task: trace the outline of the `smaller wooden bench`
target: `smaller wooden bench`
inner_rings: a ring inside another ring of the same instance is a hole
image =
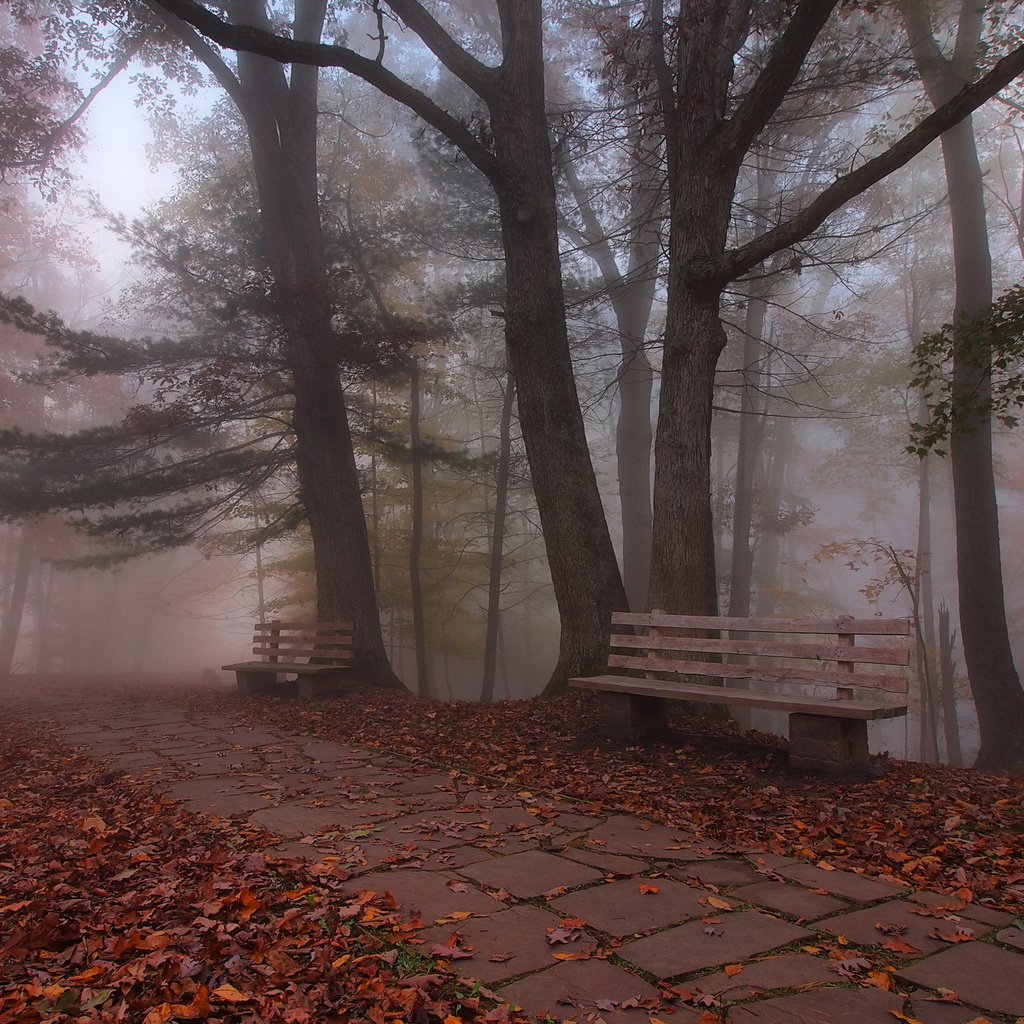
[[[906,715],[907,705],[879,696],[879,691],[906,695],[912,643],[910,625],[907,619],[855,619],[848,616],[830,620],[759,619],[650,613],[613,613],[609,669],[629,669],[645,675],[612,674],[570,679],[570,686],[595,690],[599,693],[600,734],[633,742],[663,731],[666,699],[788,711],[791,766],[799,768],[830,771],[870,768],[866,722]],[[856,636],[886,637],[887,643],[856,646]],[[863,670],[863,666],[881,667],[881,671]],[[717,685],[702,684],[710,677]]]
[[[333,689],[351,666],[352,659],[354,628],[351,622],[319,623],[291,623],[278,620],[254,625],[253,654],[260,655],[260,660],[222,665],[223,670],[236,672],[238,692],[247,695],[274,690],[279,676],[296,675],[300,697],[311,699]]]

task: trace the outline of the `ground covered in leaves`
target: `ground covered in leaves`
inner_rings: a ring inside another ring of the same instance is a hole
[[[427,701],[399,694],[361,690],[312,705],[275,696],[240,700],[232,691],[190,690],[168,693],[170,699],[243,717],[253,723],[384,749],[425,764],[506,781],[510,785],[546,791],[582,801],[591,813],[623,810],[656,820],[732,850],[761,850],[899,880],[915,887],[934,889],[1019,913],[1024,906],[1024,779],[885,758],[886,776],[870,781],[835,780],[793,772],[787,767],[785,741],[762,734],[738,732],[732,724],[703,718],[676,718],[668,740],[632,747],[596,739],[596,705],[591,694],[576,692],[555,699],[482,704]]]
[[[0,715],[0,1024],[79,1021],[148,1024],[188,1020],[219,1022],[412,1022],[416,1024],[502,1024],[514,1019],[477,986],[472,990],[409,944],[421,924],[404,920],[388,897],[371,891],[345,894],[329,866],[269,858],[248,852],[263,845],[257,829],[188,814],[141,783],[63,746],[26,721]]]

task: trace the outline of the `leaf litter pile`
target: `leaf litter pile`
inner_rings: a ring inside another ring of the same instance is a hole
[[[274,696],[241,700],[229,692],[177,691],[174,700],[240,717],[258,725],[375,747],[436,768],[489,778],[582,801],[586,813],[631,812],[734,851],[764,851],[894,880],[1021,913],[1024,903],[1024,779],[886,758],[884,778],[860,781],[801,774],[788,769],[785,741],[765,734],[738,732],[732,723],[703,718],[675,717],[669,739],[633,747],[596,739],[596,703],[591,694],[575,692],[556,698],[486,704],[428,701],[389,692],[359,690],[311,706]]]
[[[167,1021],[254,1022],[387,1022],[504,1024],[515,1019],[477,986],[473,991],[407,942],[423,924],[404,917],[385,893],[345,891],[330,867],[250,854],[269,838],[256,827],[188,814],[144,785],[68,749],[25,721],[0,715],[0,1024],[85,1021],[160,1024]]]

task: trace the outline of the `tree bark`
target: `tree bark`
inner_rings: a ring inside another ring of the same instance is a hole
[[[950,441],[961,631],[965,661],[978,716],[981,744],[976,763],[978,767],[1006,767],[1024,760],[1024,696],[1010,646],[1006,618],[990,413],[977,409],[990,392],[990,361],[980,357],[974,347],[953,345],[953,398],[964,395],[971,411]],[[941,145],[951,219],[955,283],[955,319],[972,317],[992,305],[993,287],[983,180],[971,116],[942,134]],[[975,0],[963,0],[953,56],[947,60],[934,39],[925,6],[917,0],[904,0],[901,8],[918,71],[933,106],[938,108],[955,94],[975,66],[980,38],[982,11]]]
[[[417,359],[413,356],[409,359],[410,381],[410,409],[409,414],[411,470],[411,489],[412,493],[409,574],[417,674],[418,692],[421,697],[429,697],[431,693],[421,570],[424,516],[423,453],[420,432],[420,407],[421,403],[420,370]]]
[[[34,536],[31,525],[26,524],[22,529],[19,539],[17,555],[6,613],[0,626],[0,676],[6,676],[11,673],[15,663],[15,657],[26,601],[33,558]]]
[[[499,454],[496,472],[496,489],[489,563],[488,592],[481,697],[482,702],[493,702],[497,658],[500,611],[501,586],[511,453],[511,422],[515,392],[514,381],[509,373],[505,386],[499,437]]]
[[[318,200],[316,144],[317,136],[317,68],[295,65],[288,82],[280,65],[263,57],[239,53],[238,76],[258,186],[267,257],[274,278],[273,294],[285,332],[294,390],[293,425],[300,496],[307,511],[316,568],[317,617],[319,621],[351,620],[355,625],[354,670],[368,682],[392,688],[402,686],[388,664],[381,633],[365,519],[345,397],[338,367],[338,340],[333,327]],[[319,39],[324,17],[324,0],[300,0],[296,7],[296,37]]]
[[[500,174],[495,182],[506,262],[506,337],[510,366],[516,383],[519,417],[536,497],[561,627],[558,661],[543,694],[565,691],[570,676],[598,673],[606,666],[611,611],[626,609],[627,601],[593,469],[569,351],[560,263],[552,159],[545,110],[541,4],[536,0],[499,0],[504,54],[505,88],[491,97],[490,110]]]

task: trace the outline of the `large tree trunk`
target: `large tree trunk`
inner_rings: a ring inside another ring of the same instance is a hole
[[[953,399],[963,398],[971,411],[951,438],[950,451],[953,484],[961,633],[967,670],[978,715],[981,744],[976,764],[981,767],[1004,767],[1024,760],[1024,697],[1009,641],[1002,573],[997,499],[993,464],[991,415],[982,408],[990,389],[990,359],[980,358],[974,345],[953,347]],[[971,117],[967,117],[940,137],[951,219],[956,293],[954,318],[971,318],[991,305],[993,288],[983,180]],[[937,107],[953,96],[974,69],[980,39],[982,10],[974,0],[963,0],[953,58],[947,61],[933,37],[926,6],[918,0],[905,0],[901,7],[918,70],[933,106]]]
[[[552,160],[545,113],[541,4],[535,0],[500,0],[507,87],[490,103],[500,178],[496,185],[506,263],[506,337],[510,364],[516,383],[519,413],[561,625],[559,657],[544,694],[564,691],[569,676],[599,673],[606,664],[611,611],[624,609],[627,603],[592,464],[568,346],[558,240]]]
[[[351,620],[355,626],[354,670],[369,683],[396,688],[402,686],[388,664],[381,633],[365,519],[344,393],[338,367],[338,340],[333,327],[318,200],[316,147],[318,69],[295,64],[288,82],[281,66],[268,59],[240,52],[238,62],[242,112],[246,120],[258,186],[267,257],[274,279],[273,295],[285,332],[294,392],[293,426],[300,496],[307,511],[317,577],[317,617],[319,621]],[[324,0],[300,0],[296,7],[295,35],[317,41],[323,28]],[[263,28],[266,23],[261,4],[252,20]]]

